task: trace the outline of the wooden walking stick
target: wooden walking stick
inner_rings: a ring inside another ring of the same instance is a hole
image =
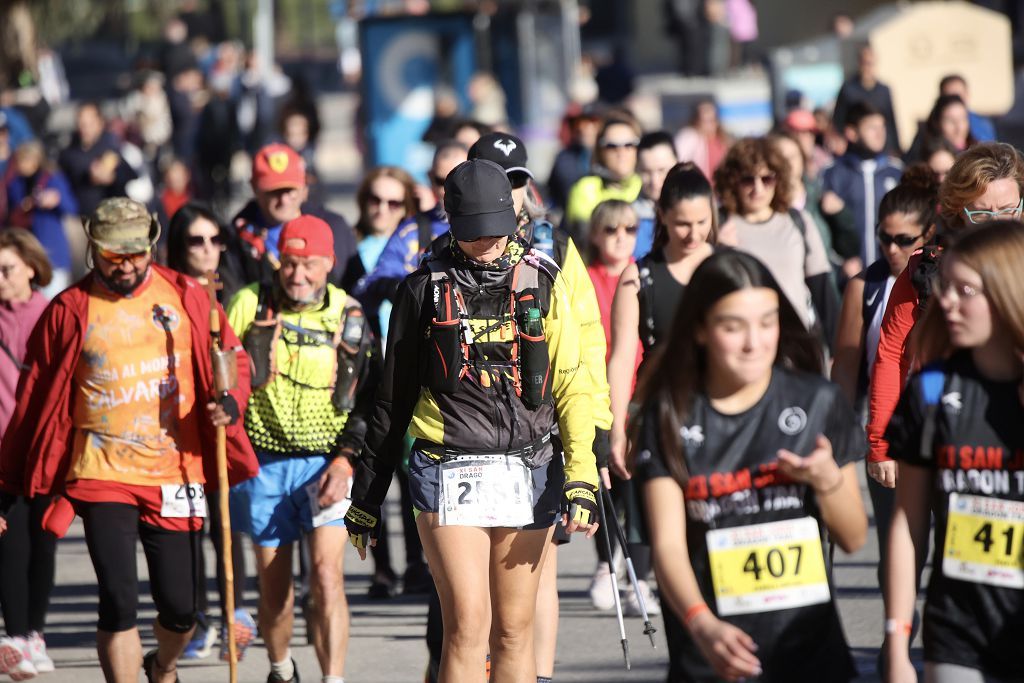
[[[237,683],[237,652],[235,636],[235,624],[234,585],[229,494],[230,487],[227,469],[226,442],[226,428],[219,425],[216,429],[216,450],[221,528],[221,545],[224,580],[225,629],[228,645],[230,683]],[[216,293],[222,286],[215,272],[206,273],[206,289],[210,302],[210,315],[211,351],[215,391],[218,398],[226,394],[237,386],[237,357],[234,350],[224,351],[221,333],[220,319]]]

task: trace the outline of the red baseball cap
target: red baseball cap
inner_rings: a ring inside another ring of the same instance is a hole
[[[306,185],[306,172],[305,165],[301,157],[291,148],[284,144],[276,143],[261,148],[256,154],[253,162],[252,181],[255,189],[262,192],[290,188],[302,187]]]
[[[335,257],[333,232],[328,224],[320,218],[310,215],[302,215],[284,224],[280,234],[278,242],[278,250],[281,256],[292,255],[303,257],[320,256],[329,258],[333,261]]]
[[[804,109],[793,109],[786,117],[784,122],[786,127],[792,131],[797,132],[819,132],[817,122],[813,113]]]

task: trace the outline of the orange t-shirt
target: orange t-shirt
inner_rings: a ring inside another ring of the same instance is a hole
[[[74,373],[73,418],[75,434],[68,480],[102,480],[142,486],[204,482],[192,359],[191,326],[176,288],[153,270],[146,281],[129,297],[112,293],[98,281],[89,293],[87,324],[81,357]]]

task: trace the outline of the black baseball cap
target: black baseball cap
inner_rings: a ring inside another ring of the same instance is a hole
[[[514,188],[523,187],[526,182],[534,177],[526,166],[527,160],[527,153],[525,145],[518,137],[505,133],[489,133],[481,137],[469,148],[468,159],[483,159],[494,162],[503,168],[511,183]]]
[[[444,207],[448,216],[453,236],[459,241],[471,241],[484,237],[510,236],[516,232],[517,221],[513,205],[510,183],[503,168],[494,162],[483,159],[471,159],[456,166],[448,175],[445,181]]]

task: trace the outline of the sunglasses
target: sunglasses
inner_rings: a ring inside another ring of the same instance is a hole
[[[192,248],[200,248],[207,244],[208,244],[215,248],[220,248],[224,246],[223,238],[219,234],[208,238],[208,237],[201,235],[188,235],[185,240],[187,247]]]
[[[638,225],[610,226],[604,226],[602,230],[605,235],[612,236],[618,234],[622,230],[628,235],[636,235],[638,231]]]
[[[914,246],[918,240],[924,237],[925,232],[915,236],[904,234],[891,235],[880,231],[877,234],[878,240],[883,247],[888,247],[894,244],[901,248],[908,248]]]
[[[133,265],[137,265],[150,255],[152,249],[147,249],[143,251],[127,254],[122,254],[113,252],[100,248],[97,252],[99,256],[112,265],[116,266],[120,266],[127,262]]]
[[[384,199],[374,194],[370,194],[368,197],[368,205],[375,206],[386,205],[389,210],[394,211],[398,210],[404,207],[405,203],[404,200]]]
[[[740,178],[740,184],[745,187],[753,187],[758,180],[759,180],[764,187],[771,187],[775,185],[777,179],[775,173],[770,173],[768,174],[759,176],[751,175],[745,175]]]
[[[625,149],[634,149],[638,147],[638,141],[618,142],[602,142],[600,145],[602,149],[610,150]]]

